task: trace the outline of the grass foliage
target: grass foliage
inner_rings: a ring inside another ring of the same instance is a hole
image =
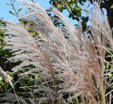
[[[100,9],[98,4],[96,2],[93,8],[89,11],[86,10],[91,22],[91,26],[84,32],[84,37],[82,31],[81,21],[77,28],[71,25],[66,19],[55,7],[51,7],[50,11],[60,19],[56,20],[62,22],[63,27],[56,27],[46,12],[38,5],[32,2],[26,1],[22,2],[22,6],[27,9],[27,13],[19,18],[19,19],[28,21],[32,24],[31,27],[33,31],[38,33],[41,35],[37,37],[32,36],[24,27],[19,24],[15,24],[10,22],[7,22],[5,27],[2,27],[6,34],[12,34],[12,36],[5,38],[5,45],[6,43],[5,49],[9,49],[13,53],[12,57],[8,58],[8,61],[15,63],[18,62],[20,63],[16,66],[12,68],[12,74],[18,73],[18,80],[12,84],[11,80],[7,76],[1,68],[0,72],[8,78],[8,82],[16,89],[17,84],[22,92],[17,91],[17,95],[16,99],[22,104],[26,104],[26,102],[32,104],[113,104],[113,93],[112,95],[113,87],[113,64],[112,66],[113,53],[112,55],[113,45],[112,32],[109,26],[107,18],[104,14]],[[4,96],[8,97],[9,96],[13,98],[8,101],[15,100],[10,92],[5,94],[0,94],[0,99],[4,99]],[[19,81],[24,81],[19,85]],[[87,34],[90,34],[90,37],[87,37]],[[64,37],[68,34],[68,38]]]

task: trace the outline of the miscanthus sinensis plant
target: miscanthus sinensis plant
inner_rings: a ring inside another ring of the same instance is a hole
[[[81,24],[76,28],[69,23],[66,19],[55,7],[51,7],[50,10],[52,13],[58,17],[58,21],[62,22],[63,27],[56,27],[53,23],[51,19],[45,11],[38,5],[28,1],[24,1],[26,2],[22,2],[22,6],[24,6],[27,10],[27,14],[20,17],[20,19],[27,20],[32,24],[31,28],[36,32],[40,34],[40,37],[35,38],[25,29],[20,25],[8,22],[7,23],[6,27],[3,28],[6,34],[12,34],[12,37],[4,39],[6,44],[5,49],[9,49],[14,53],[12,57],[8,59],[10,61],[14,63],[20,61],[18,62],[22,62],[11,70],[15,73],[21,70],[26,70],[25,72],[21,73],[20,77],[25,77],[23,76],[29,75],[38,74],[39,78],[35,82],[34,87],[26,86],[31,89],[31,93],[38,95],[33,98],[29,98],[32,104],[91,104],[109,104],[113,103],[113,98],[112,89],[108,90],[112,85],[113,82],[107,74],[113,71],[107,66],[112,66],[112,62],[105,59],[107,53],[111,59],[112,58],[113,42],[112,37],[112,33],[108,23],[107,18],[104,14],[100,9],[98,4],[96,3],[91,11],[86,10],[91,20],[91,26],[84,32],[84,36],[82,36],[82,28]],[[86,37],[90,30],[90,38]],[[68,38],[65,38],[65,34],[68,34]],[[35,66],[32,68],[29,66],[31,65]]]

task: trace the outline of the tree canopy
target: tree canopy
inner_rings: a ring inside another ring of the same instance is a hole
[[[82,15],[82,11],[84,11],[84,9],[82,7],[86,5],[87,4],[88,4],[87,8],[90,4],[94,4],[92,3],[96,1],[99,3],[101,9],[104,8],[107,10],[107,14],[109,23],[111,28],[113,27],[113,20],[112,22],[113,14],[113,0],[50,0],[50,3],[56,7],[60,12],[64,12],[62,11],[67,10],[69,14],[69,18],[76,19],[78,21],[80,20],[84,22],[82,22],[83,30],[85,30],[87,22],[88,22],[88,16],[86,16]]]

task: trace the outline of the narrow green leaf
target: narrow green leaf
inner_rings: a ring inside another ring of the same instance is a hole
[[[11,13],[13,15],[14,15],[16,14],[11,11],[8,12]]]
[[[22,9],[21,7],[18,11],[18,13],[20,13]]]
[[[6,3],[6,5],[13,5],[10,3]]]

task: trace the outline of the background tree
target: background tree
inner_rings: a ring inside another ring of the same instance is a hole
[[[108,20],[111,28],[113,27],[113,19],[112,21],[113,15],[113,0],[50,0],[50,4],[54,5],[60,12],[64,12],[62,11],[67,10],[69,14],[69,18],[76,19],[77,21],[81,20],[82,21],[83,31],[86,29],[86,25],[88,21],[88,16],[86,16],[82,15],[82,11],[83,11],[85,12],[83,8],[82,10],[83,4],[84,6],[87,2],[89,4],[87,5],[93,4],[94,1],[97,1],[99,4],[101,8],[105,8],[107,11]]]

